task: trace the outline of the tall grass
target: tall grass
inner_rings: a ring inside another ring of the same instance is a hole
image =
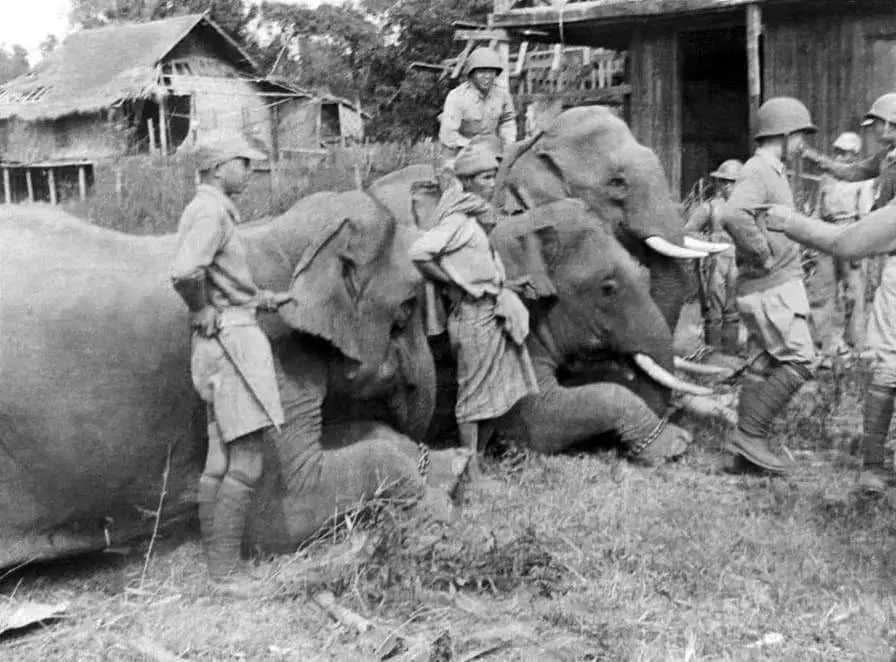
[[[122,158],[95,166],[92,190],[85,202],[72,200],[62,204],[67,210],[98,225],[134,234],[161,234],[175,232],[180,215],[195,192],[196,180],[196,163],[188,154],[166,157],[143,155]],[[411,145],[398,143],[368,144],[334,149],[324,153],[297,154],[254,172],[247,189],[237,198],[236,202],[244,221],[282,213],[303,197],[315,192],[327,190],[341,191],[369,185],[376,178],[410,164],[433,161],[438,147],[431,141]]]

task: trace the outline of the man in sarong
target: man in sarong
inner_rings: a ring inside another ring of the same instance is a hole
[[[417,240],[410,249],[410,257],[424,276],[442,286],[451,302],[448,331],[457,366],[458,391],[455,414],[462,443],[472,450],[471,474],[479,475],[478,457],[479,441],[486,441],[491,428],[490,422],[504,414],[523,397],[538,391],[536,378],[525,343],[529,328],[528,312],[516,294],[506,287],[506,275],[499,256],[490,243],[489,234],[496,223],[496,213],[488,202],[494,191],[498,162],[492,149],[486,144],[476,142],[460,152],[455,160],[455,170],[459,183],[448,188],[443,194],[435,212],[437,224]]]

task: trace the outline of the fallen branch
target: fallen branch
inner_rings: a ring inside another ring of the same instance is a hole
[[[312,601],[321,608],[332,618],[336,621],[346,626],[354,629],[360,633],[364,633],[373,628],[373,624],[363,617],[342,606],[337,603],[334,595],[328,591],[323,591],[312,596]]]

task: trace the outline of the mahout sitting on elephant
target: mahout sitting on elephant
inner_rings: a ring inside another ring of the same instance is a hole
[[[169,284],[168,268],[175,249],[175,237],[134,237],[92,226],[53,208],[7,206],[0,217],[0,271],[5,295],[0,298],[0,316],[4,320],[0,354],[4,383],[0,396],[0,567],[106,547],[152,531],[146,515],[158,502],[167,457],[169,466],[163,524],[192,516],[195,506],[194,486],[205,456],[205,425],[201,405],[190,384],[188,314]],[[241,227],[258,287],[292,293],[296,302],[261,322],[271,342],[286,421],[280,432],[266,433],[266,478],[260,488],[247,542],[266,548],[294,548],[344,505],[355,504],[382,484],[400,483],[417,492],[427,489],[417,467],[419,440],[429,424],[434,398],[434,368],[422,326],[418,294],[422,280],[406,256],[415,230],[398,225],[382,206],[362,192],[312,194],[275,219]],[[430,464],[451,463],[458,452],[430,453]]]

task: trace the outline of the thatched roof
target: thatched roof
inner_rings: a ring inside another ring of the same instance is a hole
[[[219,43],[233,62],[251,71],[255,65],[247,54],[225,33],[203,14],[194,14],[147,23],[112,26],[73,33],[51,54],[28,73],[0,86],[0,119],[16,116],[26,120],[48,120],[71,114],[87,114],[111,107],[127,99],[148,97],[164,91],[159,85],[159,65],[162,59],[189,34],[200,28]]]

